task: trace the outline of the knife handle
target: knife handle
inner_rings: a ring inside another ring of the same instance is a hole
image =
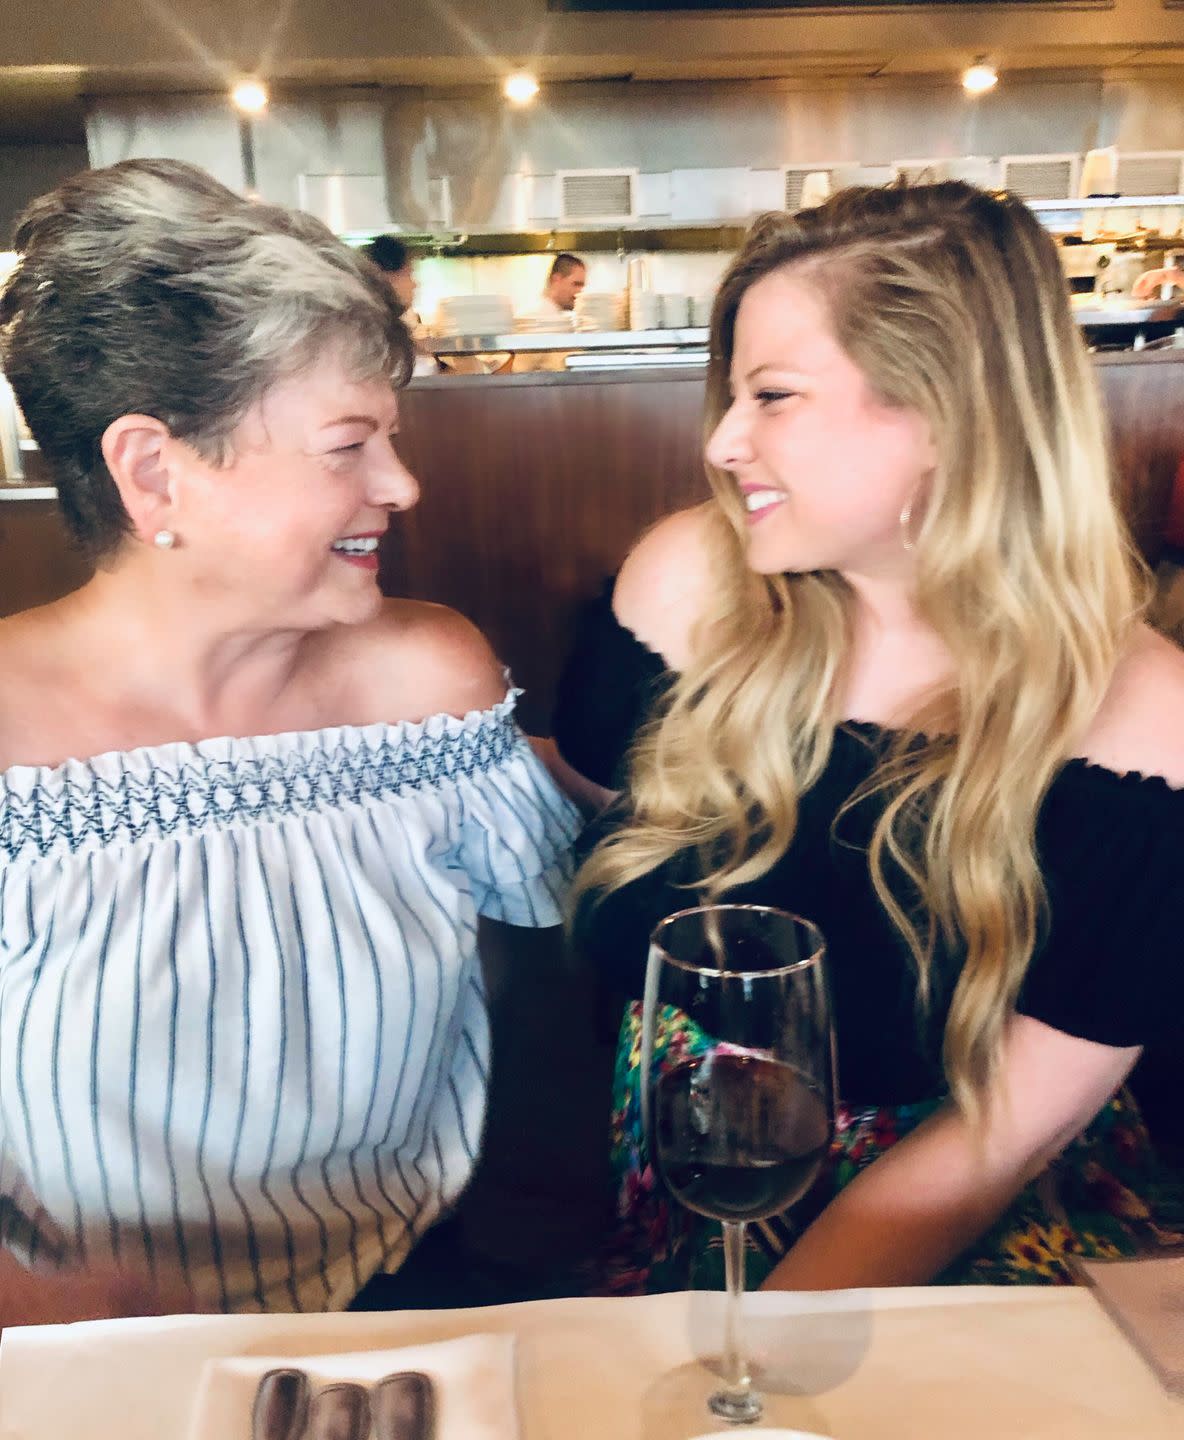
[[[301,1440],[310,1403],[310,1388],[307,1375],[296,1367],[269,1370],[262,1376],[257,1390],[253,1409],[252,1428],[252,1440]]]
[[[368,1440],[370,1432],[370,1406],[366,1390],[360,1385],[348,1382],[330,1384],[317,1392],[311,1402],[306,1440]]]
[[[375,1388],[372,1395],[372,1407],[376,1440],[434,1440],[436,1424],[435,1392],[430,1378],[421,1372],[401,1372],[385,1377]]]

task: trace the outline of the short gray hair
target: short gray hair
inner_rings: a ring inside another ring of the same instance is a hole
[[[0,297],[0,358],[31,431],[52,468],[66,522],[83,549],[97,558],[117,549],[130,524],[100,451],[103,432],[122,413],[150,414],[213,463],[227,463],[232,434],[253,405],[277,382],[303,372],[328,348],[336,348],[352,378],[406,384],[413,367],[413,347],[398,304],[379,271],[308,214],[243,198],[189,164],[146,158],[79,174],[32,203],[18,221],[14,243],[22,258]]]

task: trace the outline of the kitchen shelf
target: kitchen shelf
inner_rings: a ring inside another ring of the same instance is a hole
[[[9,482],[0,482],[0,502],[11,501],[30,501],[53,500],[57,495],[57,490],[54,486],[31,485]]]
[[[1090,329],[1111,326],[1184,323],[1184,301],[1149,301],[1144,304],[1123,303],[1108,305],[1101,303],[1089,306],[1073,307],[1073,318],[1079,326]]]
[[[621,224],[587,229],[560,228],[552,230],[483,232],[458,230],[433,236],[391,232],[351,232],[342,236],[350,245],[361,245],[383,233],[391,233],[419,257],[467,258],[571,252],[603,253],[728,252],[740,249],[750,221],[740,216],[733,220],[696,225]]]
[[[686,328],[665,330],[621,331],[528,332],[483,336],[448,336],[421,342],[429,352],[439,356],[499,352],[557,352],[655,349],[706,346],[709,335],[707,328]]]
[[[348,232],[341,237],[352,245],[361,245],[381,234],[392,234],[417,254],[459,259],[572,251],[594,253],[617,252],[715,252],[739,250],[753,215],[695,223],[626,222],[583,228],[562,227],[506,231],[480,231],[454,227],[447,232],[367,231]],[[1072,213],[1101,210],[1184,207],[1184,195],[1160,195],[1031,200],[1026,202],[1035,213],[1069,217]]]
[[[1184,207],[1184,195],[1161,195],[1157,196],[1127,196],[1079,198],[1075,199],[1031,200],[1026,203],[1035,211],[1064,211],[1114,209],[1135,209],[1159,207]]]

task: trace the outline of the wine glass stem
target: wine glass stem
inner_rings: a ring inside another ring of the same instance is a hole
[[[737,1410],[743,1411],[752,1407],[751,1380],[741,1333],[741,1308],[745,1285],[745,1223],[724,1221],[723,1228],[727,1292],[723,1360],[723,1370],[731,1401]]]

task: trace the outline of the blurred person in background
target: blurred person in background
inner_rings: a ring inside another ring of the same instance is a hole
[[[535,304],[519,315],[518,320],[528,322],[523,328],[545,331],[575,329],[575,302],[586,286],[586,267],[579,257],[567,252],[558,254],[551,266],[543,294]],[[544,371],[564,371],[568,352],[560,350],[520,351],[513,356],[513,370],[518,373]]]
[[[536,304],[525,312],[524,318],[537,320],[556,319],[573,313],[578,296],[585,290],[587,275],[585,263],[577,256],[566,251],[557,255],[550,269],[543,293]]]
[[[379,236],[361,248],[361,253],[382,271],[401,309],[403,322],[413,334],[420,324],[420,317],[413,308],[417,287],[413,260],[407,246],[398,238],[391,236]]]
[[[413,306],[418,287],[414,260],[407,246],[398,238],[391,236],[379,236],[361,248],[361,253],[382,271],[401,310],[401,317],[415,343],[416,351],[413,372],[416,376],[439,373],[435,357],[426,346],[426,332],[421,316]]]
[[[1166,267],[1145,271],[1136,278],[1132,288],[1132,295],[1138,299],[1154,298],[1162,285],[1174,286],[1184,292],[1184,270],[1172,265]]]

